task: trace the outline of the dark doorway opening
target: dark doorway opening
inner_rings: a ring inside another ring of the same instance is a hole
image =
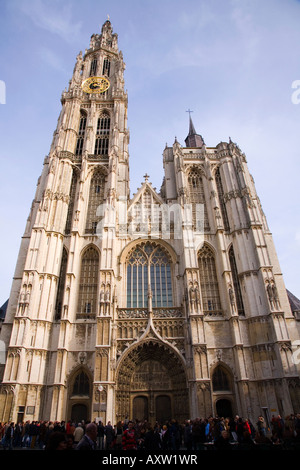
[[[87,421],[88,417],[88,413],[87,406],[83,404],[75,404],[72,406],[71,419],[73,422],[78,423],[82,421]]]
[[[216,412],[219,417],[224,417],[224,418],[228,417],[232,417],[232,406],[230,400],[226,399],[219,399],[216,403]]]
[[[161,395],[156,397],[156,419],[160,424],[164,424],[172,418],[171,401],[170,397],[166,395]]]

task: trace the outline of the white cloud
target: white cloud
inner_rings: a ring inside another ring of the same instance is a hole
[[[80,22],[75,22],[72,16],[72,4],[69,2],[62,2],[55,0],[33,0],[29,2],[22,0],[22,2],[16,4],[16,5],[20,11],[31,19],[36,26],[59,36],[64,40],[69,43],[73,41],[75,37],[78,37],[81,31],[82,23]]]

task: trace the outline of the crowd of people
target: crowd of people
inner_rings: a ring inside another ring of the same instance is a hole
[[[196,451],[204,449],[251,448],[261,445],[285,449],[296,448],[300,450],[300,413],[296,415],[290,415],[284,419],[280,416],[272,416],[271,423],[266,423],[263,417],[259,416],[254,424],[249,419],[236,416],[232,418],[215,417],[211,416],[205,419],[199,418],[192,420],[187,420],[182,424],[173,419],[163,424],[156,422],[153,426],[146,420],[142,421],[125,419],[113,426],[109,420],[105,426],[103,422],[83,422],[75,423],[71,421],[66,422],[36,421],[21,423],[0,423],[0,448],[6,450],[17,449],[66,450],[142,450],[152,453],[163,451],[178,451],[184,449],[188,451]]]

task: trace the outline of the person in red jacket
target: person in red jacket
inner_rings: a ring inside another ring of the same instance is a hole
[[[134,428],[133,423],[134,422],[130,421],[128,423],[128,428],[123,432],[122,443],[122,449],[125,450],[137,450],[137,441],[136,432]]]

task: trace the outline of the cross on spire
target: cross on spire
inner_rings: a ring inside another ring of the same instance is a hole
[[[191,114],[193,111],[189,109],[185,112],[188,112],[189,113],[189,117],[191,117]]]
[[[145,182],[148,182],[149,175],[146,173],[143,177],[145,178]]]

